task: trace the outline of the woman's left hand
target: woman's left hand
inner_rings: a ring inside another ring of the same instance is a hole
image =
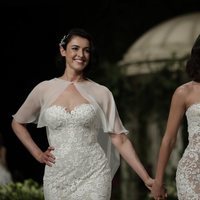
[[[152,187],[154,183],[154,178],[153,180],[150,176],[146,181],[145,179],[145,183],[144,181],[146,187],[151,191]]]

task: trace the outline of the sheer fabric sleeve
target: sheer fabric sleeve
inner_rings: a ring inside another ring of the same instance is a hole
[[[116,105],[114,98],[110,90],[105,87],[104,90],[105,91],[100,92],[99,96],[101,96],[101,106],[103,111],[105,115],[106,120],[106,124],[104,127],[104,132],[119,134],[123,133],[128,134],[129,131],[125,128],[120,118]]]
[[[111,168],[111,172],[112,178],[113,178],[120,165],[120,157],[119,153],[112,143],[111,139],[108,133],[120,134],[125,133],[123,134],[128,134],[128,130],[124,127],[121,120],[115,103],[114,98],[110,90],[106,87],[94,82],[90,82],[90,84],[86,85],[83,90],[81,87],[79,88],[82,93],[82,94],[86,93],[85,98],[89,97],[89,98],[94,105],[98,108],[98,112],[100,119],[100,124],[98,136],[98,141],[101,146],[105,152],[105,153],[107,157]]]
[[[129,132],[123,125],[118,112],[114,98],[111,92],[108,88],[105,87],[101,94],[101,92],[100,91],[101,101],[101,107],[104,113],[106,120],[105,119],[106,124],[104,126],[104,134],[99,134],[99,141],[101,145],[105,151],[111,167],[111,172],[112,178],[113,178],[120,165],[120,157],[119,153],[112,143],[110,138],[108,134],[105,134],[106,133],[123,134],[121,133],[128,134]]]
[[[13,116],[13,117],[17,122],[22,123],[37,123],[37,122],[39,115],[42,102],[42,97],[43,83],[39,83],[38,85],[34,87],[32,91],[31,91],[27,97],[24,102],[18,110]]]
[[[106,87],[90,80],[87,84],[81,85],[77,85],[77,88],[83,96],[87,99],[97,107],[101,123],[100,128],[102,128],[104,132],[109,133],[113,133],[118,134],[123,133],[127,134],[128,130],[124,127],[120,118],[116,105],[112,92]]]

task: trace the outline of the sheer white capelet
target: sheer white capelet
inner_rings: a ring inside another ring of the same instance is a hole
[[[111,139],[107,133],[112,133],[119,134],[123,133],[127,134],[129,132],[124,127],[119,116],[113,96],[110,90],[106,87],[90,80],[80,82],[73,82],[76,88],[84,98],[96,108],[98,114],[99,120],[98,129],[98,141],[104,150],[110,163],[112,174],[112,178],[119,167],[120,161],[120,157],[118,152],[111,143]],[[44,112],[58,97],[72,82],[67,81],[59,78],[52,78],[54,79],[44,81],[35,86],[17,112],[13,116],[16,121],[20,123],[36,123],[38,128],[47,126],[44,119]]]

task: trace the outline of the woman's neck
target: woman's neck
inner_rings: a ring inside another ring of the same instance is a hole
[[[78,74],[80,75],[75,74],[77,75],[73,74],[75,75],[64,74],[60,77],[63,79],[67,81],[74,82],[81,82],[85,80],[84,76],[82,75],[84,74]]]

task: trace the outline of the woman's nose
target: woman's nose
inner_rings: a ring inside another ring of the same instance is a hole
[[[79,50],[78,52],[78,56],[80,57],[84,57],[82,56],[84,55],[82,50]]]

